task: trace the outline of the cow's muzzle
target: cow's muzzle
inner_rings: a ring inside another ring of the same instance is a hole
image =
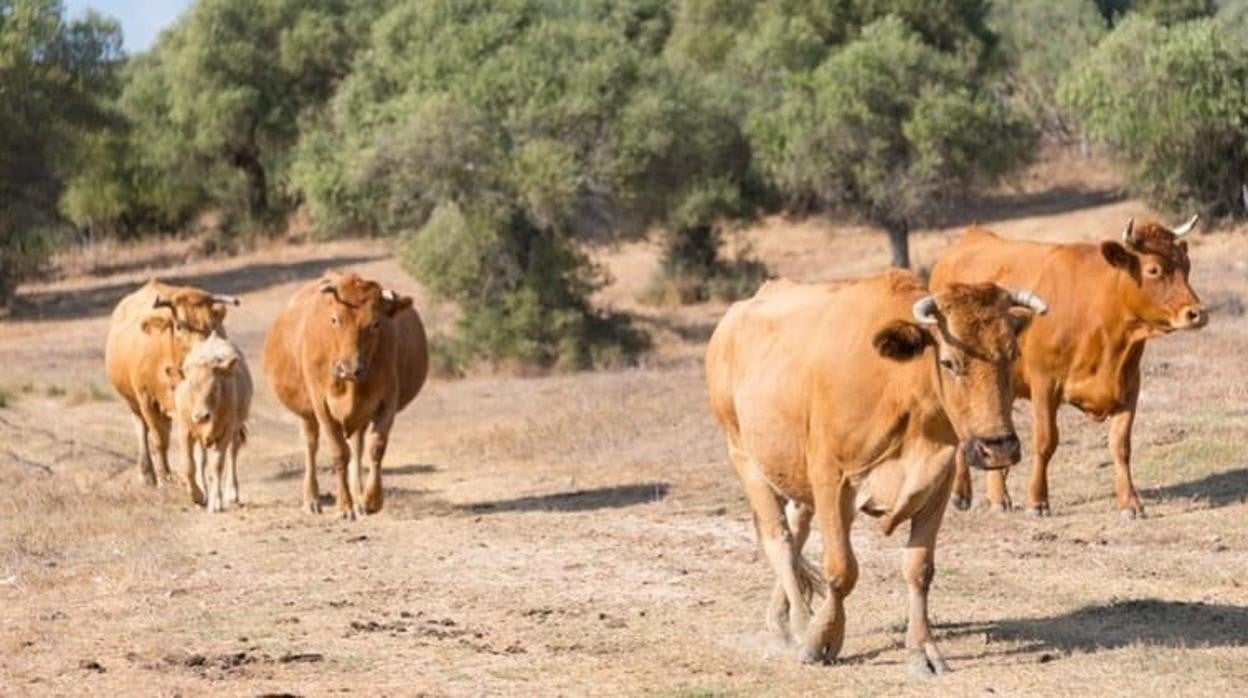
[[[1182,309],[1178,314],[1172,323],[1175,329],[1182,330],[1189,329],[1193,330],[1202,328],[1208,323],[1208,313],[1201,304],[1195,304]]]
[[[973,437],[965,441],[962,446],[965,459],[968,465],[983,470],[994,470],[1007,468],[1018,463],[1021,456],[1020,442],[1016,434],[1010,433],[1003,436],[989,437],[985,438]]]
[[[338,380],[350,382],[359,382],[364,380],[367,375],[367,369],[365,365],[359,362],[338,361],[334,364],[333,369],[334,377]]]

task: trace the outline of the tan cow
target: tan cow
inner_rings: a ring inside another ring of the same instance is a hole
[[[705,358],[711,408],[726,433],[731,460],[746,492],[764,553],[780,580],[767,614],[772,629],[800,642],[803,662],[830,661],[841,651],[845,625],[843,602],[855,586],[859,572],[850,539],[850,526],[859,511],[879,518],[885,535],[910,520],[903,572],[909,587],[909,621],[906,639],[911,672],[924,677],[949,670],[930,637],[926,595],[934,573],[933,549],[952,483],[954,451],[961,450],[976,467],[1006,467],[1018,461],[1019,445],[1011,420],[1010,366],[1017,352],[1016,335],[1044,304],[1026,291],[1009,292],[991,284],[957,286],[931,297],[911,272],[896,271],[848,285],[766,284],[754,298],[733,305],[714,331]],[[824,541],[823,582],[806,567],[801,553],[814,516]],[[812,588],[826,597],[812,619],[808,603]]]
[[[110,383],[126,402],[133,415],[139,451],[138,466],[144,481],[151,485],[157,483],[151,453],[151,441],[155,443],[162,478],[171,478],[168,462],[168,445],[174,406],[169,368],[178,368],[193,347],[215,331],[225,337],[223,322],[226,315],[226,306],[240,304],[236,298],[213,294],[194,287],[173,286],[151,279],[144,285],[121,300],[113,311],[105,349],[105,367]]]
[[[1049,515],[1047,467],[1059,441],[1056,416],[1060,405],[1067,402],[1098,421],[1110,419],[1109,444],[1115,468],[1115,503],[1123,520],[1145,514],[1131,477],[1131,436],[1141,381],[1140,363],[1147,340],[1180,330],[1199,330],[1209,318],[1188,280],[1190,262],[1185,237],[1199,220],[1195,216],[1174,231],[1152,221],[1137,226],[1129,220],[1119,242],[1054,244],[1004,239],[984,229],[970,229],[959,242],[943,253],[931,273],[931,287],[937,291],[951,283],[989,282],[1032,288],[1048,300],[1052,309],[1024,338],[1015,371],[1015,394],[1031,401],[1034,420],[1034,464],[1026,502],[1029,514]],[[1012,509],[1003,472],[987,473],[988,499],[996,509]],[[954,506],[968,508],[972,497],[969,471],[959,464],[954,491]]]
[[[417,395],[425,380],[429,363],[425,331],[410,297],[400,296],[352,273],[332,273],[299,289],[271,326],[264,345],[264,372],[279,401],[300,418],[305,444],[304,508],[311,513],[320,513],[316,463],[319,435],[323,431],[330,443],[337,482],[336,508],[343,519],[376,512],[382,508],[381,463],[395,415]],[[369,435],[370,472],[366,489],[361,487],[361,470],[366,430]]]
[[[173,394],[179,430],[183,438],[188,488],[193,502],[207,507],[209,512],[222,512],[227,501],[236,505],[240,502],[237,472],[237,460],[240,447],[245,443],[253,386],[252,379],[243,354],[230,342],[216,333],[190,351],[179,369],[169,369],[177,384]],[[227,454],[229,477],[223,498],[222,483]],[[197,485],[197,480],[207,488],[207,501]],[[212,469],[207,467],[210,449],[214,460]]]

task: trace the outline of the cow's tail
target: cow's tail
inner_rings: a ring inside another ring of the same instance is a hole
[[[247,442],[250,430],[247,424],[243,422],[238,429],[237,440],[239,446],[245,445]]]
[[[808,604],[812,604],[815,598],[825,596],[826,582],[819,567],[799,551],[796,562],[796,570],[797,580],[803,597]],[[757,515],[753,515],[752,519],[754,524],[759,555],[766,559],[766,553],[763,549],[763,543],[761,531],[759,527]]]

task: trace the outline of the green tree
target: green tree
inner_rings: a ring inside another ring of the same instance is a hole
[[[1008,67],[1008,79],[1012,94],[1022,111],[1038,126],[1050,134],[1064,138],[1074,136],[1075,126],[1070,116],[1058,105],[1056,95],[1059,81],[1075,62],[1090,51],[1107,32],[1107,23],[1091,0],[997,0],[992,7],[989,25],[999,36],[1002,55]]]
[[[54,0],[0,0],[0,302],[7,300],[15,283],[31,273],[65,230],[56,207],[66,176],[75,169],[80,144],[100,128],[104,118],[97,104],[101,91],[107,91],[115,64],[120,58],[120,33],[116,23],[93,13],[73,22],[66,22],[61,4]]]
[[[912,224],[948,198],[975,182],[994,179],[1022,162],[1030,152],[1034,136],[1031,129],[988,91],[978,89],[961,59],[931,47],[897,17],[888,17],[864,28],[859,38],[837,51],[811,75],[787,93],[778,110],[753,115],[750,131],[761,166],[792,208],[832,208],[851,212],[885,228],[890,238],[893,265],[909,266],[908,232]]]
[[[1166,27],[1146,17],[1128,17],[1064,80],[1059,93],[1063,103],[1078,114],[1091,136],[1105,143],[1126,166],[1132,188],[1164,207],[1198,207],[1216,215],[1243,215],[1240,187],[1248,177],[1248,45],[1214,20],[1199,20]]]

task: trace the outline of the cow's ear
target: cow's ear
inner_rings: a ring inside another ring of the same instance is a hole
[[[393,317],[401,311],[412,307],[413,303],[412,297],[398,295],[391,291],[385,291],[382,296],[383,300],[383,309],[387,316]]]
[[[218,359],[213,366],[214,371],[219,375],[230,375],[235,367],[237,360],[237,356],[230,356],[224,358]]]
[[[1120,243],[1115,241],[1102,242],[1101,251],[1104,258],[1111,266],[1121,269],[1138,278],[1139,274],[1139,261],[1136,255],[1132,253]]]
[[[160,315],[152,315],[147,317],[142,321],[141,328],[145,333],[152,334],[166,331],[170,328],[172,323],[170,318]]]
[[[227,314],[227,306],[219,303],[215,303],[211,305],[210,311],[214,327],[215,326],[221,326]]]
[[[928,332],[916,323],[901,321],[895,321],[875,334],[872,341],[873,346],[881,356],[898,361],[907,361],[920,355],[933,340]]]

